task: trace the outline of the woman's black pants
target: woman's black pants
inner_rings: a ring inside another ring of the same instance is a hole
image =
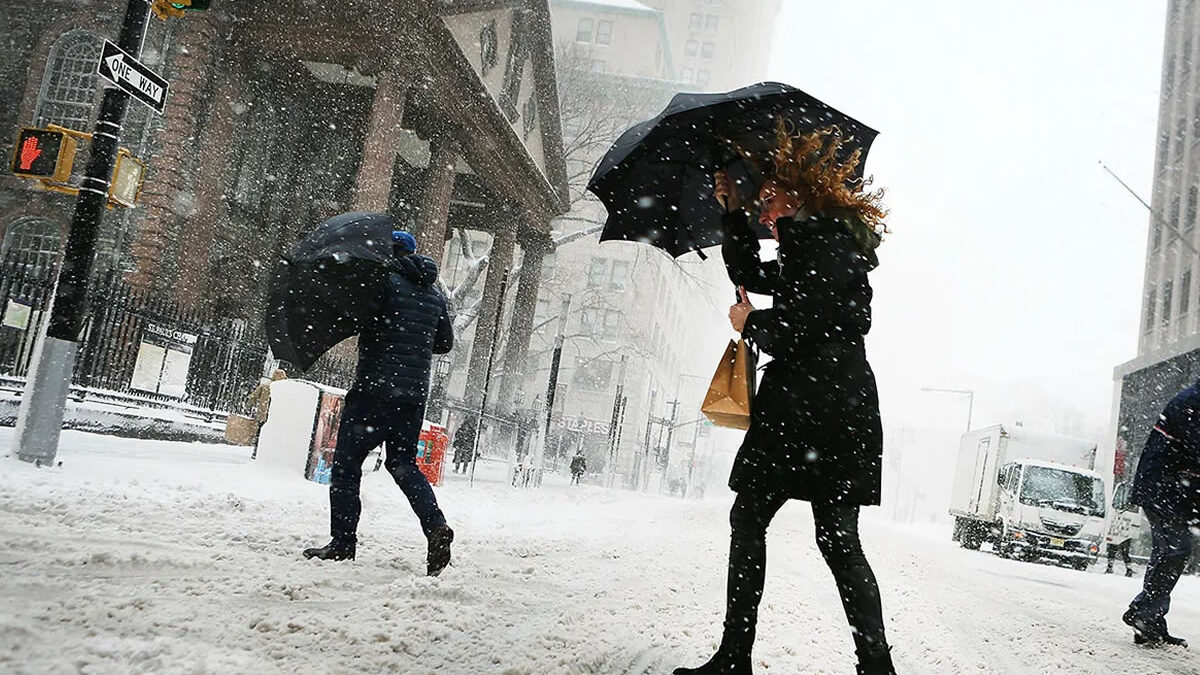
[[[887,651],[880,596],[876,579],[862,551],[858,533],[859,506],[812,503],[817,545],[834,576],[859,657]],[[774,494],[762,494],[738,493],[731,512],[732,531],[727,586],[727,607],[721,651],[731,655],[749,656],[754,642],[758,608],[764,585],[766,562],[766,531],[772,519],[788,498]]]

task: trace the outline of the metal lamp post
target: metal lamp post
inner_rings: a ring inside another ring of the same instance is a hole
[[[451,364],[449,356],[442,355],[435,363],[433,389],[429,409],[435,416],[439,424],[444,424],[445,412],[446,386]]]
[[[922,387],[922,392],[941,393],[946,393],[964,395],[968,396],[968,410],[966,431],[970,431],[972,422],[974,390],[963,390],[936,388]]]

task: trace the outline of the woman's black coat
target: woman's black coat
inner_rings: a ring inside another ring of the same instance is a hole
[[[870,330],[872,290],[866,275],[877,264],[873,251],[864,252],[846,227],[850,213],[816,215],[803,220],[779,219],[778,260],[764,262],[759,259],[759,243],[741,211],[725,217],[726,239],[722,251],[731,281],[753,293],[774,295],[773,307],[750,312],[742,335],[773,359],[764,370],[751,410],[751,423],[735,461],[729,484],[734,491],[776,492],[799,500],[871,506],[880,502],[882,463],[882,433],[875,379],[865,355],[863,336]]]

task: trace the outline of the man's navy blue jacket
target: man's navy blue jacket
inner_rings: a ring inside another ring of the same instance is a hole
[[[1131,491],[1130,502],[1146,509],[1182,516],[1190,514],[1200,507],[1200,382],[1182,391],[1167,404],[1150,434],[1138,463]]]
[[[435,285],[438,277],[438,266],[431,258],[413,254],[397,258],[378,299],[374,323],[359,335],[357,374],[353,389],[373,397],[402,402],[424,402],[428,395],[433,354],[445,354],[453,348],[453,327],[445,298]]]

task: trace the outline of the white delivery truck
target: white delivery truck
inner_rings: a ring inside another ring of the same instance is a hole
[[[961,439],[949,513],[956,519],[952,538],[968,549],[978,549],[983,542],[990,542],[1000,556],[1028,559],[1049,558],[1084,570],[1095,561],[1105,534],[1106,496],[1103,478],[1092,470],[1097,443],[1071,437],[1028,431],[1022,427],[998,425],[965,433]]]

